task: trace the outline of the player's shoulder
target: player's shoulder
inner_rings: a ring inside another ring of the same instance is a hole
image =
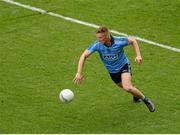
[[[92,45],[90,46],[99,46],[100,42],[97,40],[96,40],[90,44]]]
[[[114,42],[118,45],[128,45],[129,44],[129,40],[127,36],[114,36]]]
[[[93,51],[98,51],[99,49],[99,43],[100,42],[96,41],[92,43],[91,44],[88,48],[87,51],[88,49],[90,53],[95,52]]]
[[[123,41],[128,40],[128,36],[113,36],[114,40],[117,41]]]

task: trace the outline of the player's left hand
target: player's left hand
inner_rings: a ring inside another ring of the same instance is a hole
[[[137,64],[141,65],[140,64],[142,63],[142,57],[140,56],[136,56],[135,60]]]
[[[83,79],[83,75],[80,73],[76,73],[75,77],[73,78],[75,79],[73,79],[76,84],[80,84]]]

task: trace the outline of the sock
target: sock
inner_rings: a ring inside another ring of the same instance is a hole
[[[148,98],[144,96],[143,96],[142,100],[144,101],[142,102],[146,102],[144,103],[148,102]]]
[[[143,100],[146,98],[143,94],[142,99]]]

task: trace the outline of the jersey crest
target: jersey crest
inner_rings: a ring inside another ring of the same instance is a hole
[[[103,57],[104,60],[109,61],[113,61],[118,60],[118,54],[104,54]]]

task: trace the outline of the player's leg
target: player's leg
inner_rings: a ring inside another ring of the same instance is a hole
[[[136,97],[133,95],[133,101],[134,103],[138,103],[141,102],[140,98]],[[121,88],[123,88],[122,83],[120,82],[116,84]]]
[[[147,98],[144,96],[142,92],[132,85],[131,78],[131,74],[129,73],[122,73],[121,75],[122,83],[123,84],[121,84],[124,90],[130,93],[135,97],[142,99],[143,101],[151,112],[154,112],[155,111],[155,107],[153,103]]]
[[[142,92],[132,85],[131,78],[131,74],[129,73],[122,73],[121,76],[122,81],[121,85],[124,90],[130,93],[135,97],[142,99],[143,99],[144,96]]]

